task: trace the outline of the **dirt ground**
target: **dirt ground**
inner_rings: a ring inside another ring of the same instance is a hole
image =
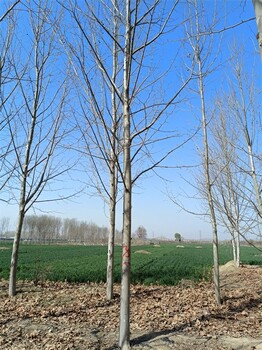
[[[238,269],[231,262],[221,267],[221,281],[223,304],[219,307],[215,304],[213,288],[212,284],[203,282],[197,284],[184,280],[180,285],[172,287],[156,286],[132,286],[131,297],[131,341],[132,349],[145,349],[162,350],[173,349],[186,350],[190,349],[199,350],[206,349],[213,350],[226,349],[231,350],[250,349],[262,350],[262,267],[253,267],[243,266]],[[71,350],[75,349],[84,350],[111,350],[118,349],[117,344],[120,295],[120,287],[116,285],[114,301],[105,301],[105,284],[83,284],[71,285],[67,283],[57,283],[45,282],[40,287],[28,282],[18,282],[18,295],[14,298],[8,298],[7,293],[7,281],[0,281],[0,349],[7,350],[33,350],[37,349],[48,350]]]

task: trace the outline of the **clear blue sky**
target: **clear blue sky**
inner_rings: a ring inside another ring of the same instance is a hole
[[[184,193],[193,194],[192,189],[183,178],[192,183],[194,182],[194,176],[192,170],[187,168],[159,170],[159,174],[169,181],[165,182],[151,173],[142,178],[134,188],[133,203],[133,212],[132,231],[136,230],[139,225],[143,225],[147,230],[148,236],[153,237],[164,236],[168,238],[174,238],[174,233],[179,232],[184,238],[211,238],[211,225],[199,217],[182,211],[168,198],[168,191],[177,195]],[[217,90],[226,89],[225,78],[229,71],[227,60],[229,56],[229,49],[235,43],[246,48],[246,65],[249,59],[252,66],[255,61],[258,65],[257,74],[261,76],[261,68],[256,39],[257,28],[254,20],[224,32],[220,49],[220,55],[219,60],[222,64],[217,72],[210,76],[207,81],[208,99],[212,99]],[[88,195],[88,187],[86,193],[68,201],[42,203],[38,208],[42,211],[36,211],[36,214],[46,213],[64,218],[76,218],[80,220],[91,221],[101,226],[108,226],[108,211],[107,207],[100,198]],[[217,9],[221,20],[217,25],[217,30],[233,25],[247,19],[254,17],[254,13],[251,0],[246,1],[234,0],[224,1],[217,2]],[[189,107],[189,101],[185,104],[180,104],[174,113],[175,119],[175,127],[182,133],[189,134],[198,124],[198,103],[191,99],[190,104],[195,107],[193,112]],[[187,145],[172,155],[165,164],[170,166],[185,165],[191,165],[198,162],[195,145],[201,143],[201,139],[199,135]],[[10,205],[0,202],[0,217],[6,216],[11,218],[12,226],[14,226],[18,209],[16,205]],[[179,198],[189,210],[201,212],[201,204],[195,200],[181,197]],[[122,216],[121,218],[122,208],[119,204],[117,214],[117,228],[121,230]],[[204,1],[208,11],[213,9],[213,0]],[[161,145],[159,150],[163,151],[169,145]],[[68,187],[74,186],[68,181]],[[225,237],[221,231],[221,239]],[[221,38],[218,33],[215,38]]]

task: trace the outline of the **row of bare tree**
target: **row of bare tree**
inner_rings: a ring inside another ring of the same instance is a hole
[[[253,235],[257,238],[261,236],[262,201],[261,192],[262,188],[261,139],[261,128],[259,90],[256,86],[259,81],[252,68],[245,72],[243,57],[243,50],[236,45],[231,48],[230,78],[225,80],[224,91],[216,90],[216,96],[210,101],[207,97],[213,87],[208,85],[208,79],[220,68],[219,53],[222,47],[220,45],[214,47],[214,35],[216,35],[216,15],[209,20],[209,26],[207,31],[205,13],[203,3],[194,0],[188,2],[189,19],[185,27],[188,40],[188,57],[193,57],[193,63],[192,71],[195,78],[192,85],[199,98],[199,115],[201,119],[202,140],[203,148],[199,149],[201,164],[201,170],[195,173],[196,181],[193,185],[197,190],[197,196],[202,199],[205,210],[201,213],[194,212],[194,214],[208,216],[212,226],[213,238],[214,278],[215,294],[217,303],[222,304],[220,290],[218,244],[219,246],[218,227],[223,228],[230,233],[233,251],[233,256],[237,266],[240,266],[240,238],[247,239],[246,234]],[[177,198],[170,197],[178,205]]]
[[[71,219],[67,218],[62,220],[61,218],[48,215],[43,215],[39,216],[33,215],[29,215],[25,217],[22,234],[22,238],[27,241],[40,241],[46,243],[64,241],[75,243],[102,244],[107,244],[108,228],[104,227],[100,227],[94,223],[90,222],[80,221],[76,219]],[[121,242],[121,234],[117,230],[116,235],[118,244]]]
[[[24,242],[31,243],[39,242],[44,243],[60,243],[65,242],[69,243],[94,244],[107,244],[109,231],[107,227],[101,227],[93,222],[80,221],[74,218],[67,218],[63,219],[55,216],[44,214],[46,215],[25,215],[21,237]],[[2,217],[0,220],[0,239],[9,239],[13,237],[14,232],[10,230],[10,217]],[[141,225],[137,229],[132,235],[133,238],[140,242],[145,242],[147,239],[147,231],[145,227]],[[122,232],[116,229],[114,235],[116,244],[121,244],[122,240]]]
[[[17,203],[18,217],[10,269],[9,296],[16,295],[16,274],[20,240],[30,216],[26,215],[37,203],[64,200],[83,190],[78,188],[71,191],[65,188],[68,179],[85,177],[84,186],[88,185],[108,203],[110,217],[108,243],[107,298],[113,299],[113,277],[116,211],[117,202],[122,200],[123,206],[122,248],[123,246],[119,344],[122,349],[130,349],[130,295],[132,200],[133,186],[149,171],[155,171],[182,146],[201,130],[203,138],[201,150],[203,176],[199,176],[198,190],[205,200],[213,230],[215,291],[217,302],[221,303],[218,262],[218,222],[227,227],[233,238],[236,258],[239,262],[239,235],[252,228],[257,232],[261,217],[261,153],[257,153],[258,131],[261,131],[261,120],[252,98],[256,99],[256,92],[250,90],[250,82],[244,79],[241,62],[235,60],[235,83],[216,99],[213,110],[207,102],[209,94],[206,81],[219,67],[219,53],[222,47],[214,37],[224,31],[217,31],[217,20],[215,16],[208,20],[206,16],[204,2],[195,0],[169,2],[158,0],[147,1],[129,0],[96,1],[90,0],[43,1],[37,2],[32,0],[14,1],[5,1],[0,18],[1,31],[0,54],[0,104],[1,112],[0,197],[2,201]],[[178,139],[174,118],[178,104],[183,99],[188,88],[196,92],[199,99],[201,121],[199,129],[192,132],[186,137]],[[182,52],[179,71],[176,58]]]

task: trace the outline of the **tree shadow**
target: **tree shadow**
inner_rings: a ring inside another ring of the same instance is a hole
[[[131,346],[140,345],[143,343],[152,341],[158,337],[166,336],[177,333],[181,334],[185,329],[193,327],[196,323],[198,324],[206,321],[222,319],[224,320],[229,319],[235,319],[235,314],[239,313],[245,310],[247,311],[251,311],[262,303],[262,297],[257,298],[251,297],[247,300],[243,300],[239,305],[231,305],[225,310],[221,309],[214,313],[207,314],[203,314],[193,319],[178,325],[175,327],[170,328],[157,331],[153,331],[148,333],[143,334],[130,340]],[[223,301],[238,301],[243,299],[243,295],[236,297],[225,297]],[[107,350],[115,350],[120,348],[115,344]]]

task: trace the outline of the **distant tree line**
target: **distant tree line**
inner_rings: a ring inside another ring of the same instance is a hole
[[[100,227],[96,223],[78,220],[74,218],[62,218],[50,215],[27,215],[24,220],[24,221],[21,239],[25,242],[57,243],[65,242],[93,244],[107,244],[109,229],[104,226]],[[10,231],[10,217],[0,217],[0,238],[11,238],[15,232]],[[147,231],[144,226],[140,225],[132,235],[134,239],[147,240]],[[121,231],[116,229],[116,244],[121,244],[122,235]]]
[[[106,244],[108,237],[108,228],[103,226],[103,228],[92,222],[81,221],[74,218],[68,218],[62,219],[62,218],[50,215],[29,215],[25,217],[22,234],[22,240],[30,242],[36,242],[51,243],[67,241],[75,243],[98,244]],[[121,242],[121,234],[118,230],[116,237],[117,242]]]

